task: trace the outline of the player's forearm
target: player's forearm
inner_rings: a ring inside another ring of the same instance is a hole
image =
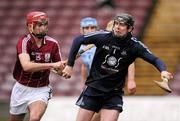
[[[81,89],[83,89],[85,85],[86,77],[87,79],[87,75],[86,72],[87,74],[85,67],[85,65],[82,65],[81,69],[81,73],[82,79],[80,85],[81,83]]]
[[[135,74],[132,74],[128,73],[128,81],[134,81],[135,79],[133,75]]]
[[[165,63],[161,60],[158,58],[157,58],[154,65],[156,66],[156,67],[160,72],[168,70],[166,68],[166,67]]]
[[[22,66],[24,71],[31,72],[38,71],[46,69],[50,69],[53,68],[53,63],[37,63],[31,62],[27,62],[23,64],[25,66]]]
[[[32,72],[37,71],[39,71],[45,69],[49,69],[53,67],[55,63],[37,63],[30,60],[30,58],[29,54],[25,53],[22,53],[18,55],[21,65],[24,71]]]
[[[81,72],[82,80],[84,83],[87,77],[87,71],[85,65],[83,64],[81,68]]]
[[[135,75],[135,67],[133,62],[128,68],[128,81],[134,81]]]
[[[160,59],[152,54],[151,54],[147,52],[144,54],[144,60],[145,60],[150,63],[154,65],[160,72],[165,71],[166,71],[166,66],[164,62]]]

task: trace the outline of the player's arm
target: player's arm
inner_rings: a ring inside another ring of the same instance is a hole
[[[70,78],[72,74],[73,67],[75,62],[76,56],[81,45],[82,44],[94,44],[96,43],[96,39],[91,36],[87,37],[84,36],[86,35],[82,36],[84,35],[80,36],[79,36],[74,39],[70,50],[67,64],[65,68],[62,72],[63,74],[62,76],[66,78]]]
[[[87,70],[85,64],[82,63],[81,70],[81,78],[82,76],[81,84],[82,90],[84,88],[86,79],[87,79]]]
[[[169,79],[173,78],[172,74],[167,71],[165,63],[160,59],[154,55],[149,51],[147,47],[141,45],[141,47],[140,45],[138,49],[139,53],[138,51],[139,57],[140,57],[146,61],[150,63],[156,67],[161,73],[161,78],[164,79],[164,78]]]
[[[101,38],[102,34],[102,32],[96,32],[98,33],[94,32],[96,33],[89,33],[89,34],[76,37],[73,41],[70,51],[67,64],[65,68],[62,72],[63,72],[63,77],[68,78],[70,78],[72,73],[72,71],[75,61],[76,56],[81,44],[86,44],[84,45],[91,44],[95,44],[93,45],[98,46],[104,42],[100,40],[102,39],[98,39]]]
[[[135,75],[135,66],[133,62],[130,66],[129,64],[128,71],[128,79],[127,77],[128,81],[127,79],[127,85],[128,93],[130,94],[134,94],[136,92],[136,88]]]
[[[66,78],[70,78],[72,74],[73,67],[75,62],[75,59],[81,44],[82,44],[83,38],[83,36],[78,36],[80,37],[77,37],[74,39],[72,44],[71,47],[69,54],[68,61],[66,66],[63,70],[62,72],[62,76]]]
[[[62,62],[62,66],[61,66],[58,68],[53,68],[52,71],[60,75],[62,75],[62,71],[64,68],[67,62],[65,59],[63,62],[60,49],[60,45],[57,41],[54,45],[52,52],[52,62],[56,62],[61,61]]]
[[[31,63],[29,54],[25,53],[22,53],[18,55],[20,62],[24,71],[32,72],[37,71],[43,70],[46,69],[57,68],[61,68],[59,67],[63,66],[62,62],[60,61],[53,63],[38,63],[32,62]]]

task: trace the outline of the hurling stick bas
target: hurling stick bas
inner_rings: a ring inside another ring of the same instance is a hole
[[[172,91],[168,84],[168,80],[169,79],[165,78],[161,81],[158,81],[154,80],[154,81],[159,87],[167,92],[171,93]]]

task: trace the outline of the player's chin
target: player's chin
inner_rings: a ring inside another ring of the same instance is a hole
[[[120,33],[116,33],[116,37],[117,37],[121,38],[125,36],[125,34]]]

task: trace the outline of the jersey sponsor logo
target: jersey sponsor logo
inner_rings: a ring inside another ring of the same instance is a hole
[[[117,62],[117,60],[114,56],[110,56],[109,58],[108,56],[107,62],[109,66],[115,66]]]
[[[36,61],[40,61],[41,59],[41,57],[42,53],[35,52],[37,53],[35,53],[36,57]]]
[[[108,50],[110,49],[109,46],[104,45],[102,48]]]
[[[110,50],[110,48],[117,49],[115,50],[120,50],[120,47],[114,45],[110,47],[105,45],[104,44],[102,48],[108,50]]]
[[[51,54],[50,53],[46,53],[44,54],[40,52],[31,52],[31,54],[33,58],[33,60],[37,61],[35,62],[40,61],[44,59],[45,62],[50,62],[51,58]]]
[[[119,72],[119,70],[111,68],[106,67],[103,65],[101,65],[101,68],[107,71],[108,73],[113,74]]]
[[[50,53],[45,53],[45,62],[49,62],[50,60]]]
[[[119,72],[118,68],[117,67],[119,66],[119,62],[122,58],[121,57],[117,59],[116,57],[111,55],[112,56],[108,55],[105,57],[105,61],[102,63],[101,68],[107,71],[107,72],[113,74],[111,73],[115,73]]]
[[[120,47],[113,45],[112,48],[119,50],[120,50]]]
[[[119,47],[115,45],[110,46],[104,45],[102,48],[107,50],[108,52],[109,53],[105,56],[104,60],[101,65],[101,68],[107,72],[113,74],[111,73],[115,73],[119,72],[118,65],[119,67],[120,60],[124,59],[123,58],[119,56],[120,47]],[[127,55],[127,53],[125,50],[121,52],[122,57],[123,56]]]

